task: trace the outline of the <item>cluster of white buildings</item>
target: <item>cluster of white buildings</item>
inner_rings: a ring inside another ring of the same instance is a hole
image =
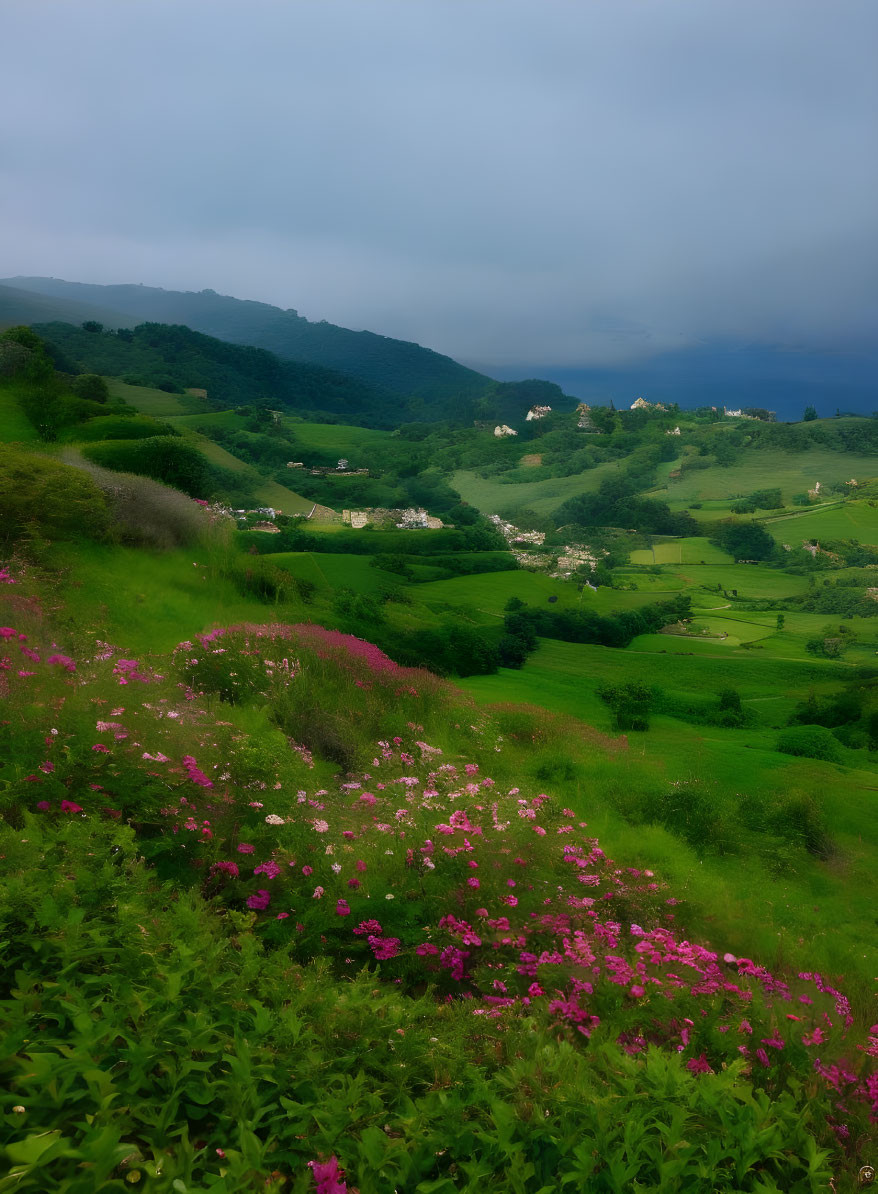
[[[386,526],[391,524],[401,529],[441,529],[445,525],[441,519],[428,514],[426,510],[419,508],[393,509],[372,508],[364,510],[343,509],[342,514],[342,523],[354,529],[361,529],[369,525]]]

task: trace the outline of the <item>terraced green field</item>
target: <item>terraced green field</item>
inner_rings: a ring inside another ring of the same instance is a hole
[[[805,591],[809,585],[806,577],[787,574],[762,565],[729,563],[718,565],[690,565],[682,566],[666,565],[667,570],[690,587],[706,588],[716,590],[719,585],[723,591],[737,590],[738,597],[766,598],[791,596]]]
[[[631,563],[643,565],[681,564],[724,564],[733,563],[733,557],[704,537],[687,537],[661,542],[656,542],[652,548],[632,550],[630,557]]]
[[[333,553],[289,552],[273,554],[269,557],[271,563],[284,569],[294,576],[311,581],[321,589],[332,592],[345,588],[349,588],[361,593],[372,595],[379,593],[391,578],[389,574],[371,566],[371,557]]]
[[[165,418],[171,416],[197,414],[210,414],[210,409],[203,399],[187,394],[173,394],[154,388],[129,385],[116,378],[106,377],[111,396],[123,400],[141,412],[159,418]]]
[[[167,418],[172,425],[181,430],[192,429],[208,431],[214,428],[220,430],[236,430],[244,426],[246,421],[245,417],[237,414],[232,410],[204,413],[203,411],[177,415]]]
[[[694,470],[651,491],[651,496],[682,503],[690,503],[694,501],[723,500],[746,495],[769,486],[781,488],[784,499],[788,501],[792,495],[812,488],[818,480],[825,486],[855,478],[859,481],[878,475],[878,456],[835,452],[825,449],[813,448],[796,454],[772,451],[753,451],[742,460],[728,467],[713,467],[703,470]],[[673,462],[667,471],[674,468]]]
[[[380,451],[381,445],[391,438],[392,432],[341,424],[326,424],[303,422],[285,417],[283,424],[305,448],[336,453],[340,456],[357,452],[369,451],[376,452]],[[376,465],[380,465],[380,460],[376,460]]]
[[[451,484],[466,501],[487,514],[508,512],[512,514],[517,510],[530,509],[542,514],[549,514],[569,499],[583,493],[595,492],[605,477],[618,471],[619,465],[615,462],[609,462],[574,476],[548,479],[531,483],[504,484],[496,477],[485,478],[470,470],[458,470],[452,475]]]
[[[766,520],[764,525],[777,541],[799,544],[804,540],[856,539],[865,544],[878,544],[878,502],[863,500],[859,501],[847,501],[842,504],[801,510],[795,514]]]
[[[601,614],[633,608],[672,597],[680,589],[670,589],[665,592],[653,590],[630,592],[601,587],[595,591],[586,586],[580,594],[575,583],[551,578],[546,575],[522,570],[516,571],[487,573],[419,584],[411,591],[418,599],[434,609],[457,606],[470,608],[484,615],[490,620],[500,618],[509,599],[515,597],[532,606],[547,606],[553,596],[557,600],[551,604],[557,609],[563,608],[589,610]]]

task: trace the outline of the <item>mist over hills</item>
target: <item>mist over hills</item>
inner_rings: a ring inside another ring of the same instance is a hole
[[[132,325],[135,321],[118,311],[98,303],[88,303],[44,294],[27,289],[0,284],[0,329],[17,324],[29,324],[54,321],[77,324],[90,320],[96,320],[111,328]]]

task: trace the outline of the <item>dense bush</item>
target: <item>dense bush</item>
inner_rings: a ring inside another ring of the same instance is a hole
[[[654,697],[651,687],[640,682],[634,681],[615,685],[603,684],[597,690],[597,694],[612,710],[614,717],[614,729],[621,731],[646,731],[649,727],[649,715]]]
[[[69,436],[78,442],[112,440],[133,440],[164,436],[174,436],[178,434],[171,426],[145,415],[136,414],[132,410],[128,415],[116,414],[104,415],[92,418],[72,431]]]
[[[71,383],[71,391],[81,398],[103,404],[109,400],[109,388],[105,379],[98,374],[84,373],[76,376]]]
[[[102,492],[92,479],[77,470],[55,460],[21,449],[0,444],[0,542],[8,546],[26,535],[35,533],[48,539],[102,538],[108,529],[108,504]]]
[[[831,762],[842,762],[843,752],[837,740],[828,729],[819,725],[799,725],[784,729],[779,736],[777,742],[777,750],[786,754],[823,760]]]
[[[181,439],[155,435],[144,439],[125,439],[89,444],[83,448],[83,454],[90,460],[107,469],[147,476],[179,489],[193,497],[203,497],[210,494],[213,479],[211,465],[197,448]]]
[[[180,491],[146,477],[104,469],[78,456],[70,455],[69,461],[89,477],[101,492],[110,516],[109,536],[121,543],[163,548],[194,544],[204,537],[209,521],[204,509]]]
[[[718,524],[711,537],[713,542],[732,555],[736,561],[745,560],[766,561],[771,559],[776,555],[777,549],[774,539],[760,523],[729,520]]]
[[[556,611],[527,606],[508,612],[503,620],[506,632],[535,644],[536,636],[549,637],[571,642],[600,644],[613,647],[625,647],[639,634],[652,633],[689,615],[691,602],[689,596],[681,595],[667,601],[649,604],[633,610],[624,610],[610,616],[604,616],[588,611],[564,609]]]

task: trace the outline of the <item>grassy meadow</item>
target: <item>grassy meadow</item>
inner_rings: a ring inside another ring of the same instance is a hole
[[[818,480],[823,488],[855,478],[858,482],[875,475],[875,460],[873,456],[851,452],[841,453],[816,447],[793,454],[769,449],[752,451],[746,459],[728,466],[693,470],[673,479],[668,475],[679,467],[680,461],[672,461],[660,466],[660,473],[664,474],[654,492],[678,503],[690,504],[695,501],[724,501],[744,495],[769,485],[780,487],[784,498],[788,500],[795,494],[810,490]]]
[[[452,476],[451,483],[466,501],[486,512],[513,513],[525,508],[541,514],[550,513],[571,498],[581,494],[595,492],[604,478],[618,471],[618,464],[609,462],[572,476],[544,479],[526,483],[506,483],[495,477],[484,477],[470,470],[458,470]]]

